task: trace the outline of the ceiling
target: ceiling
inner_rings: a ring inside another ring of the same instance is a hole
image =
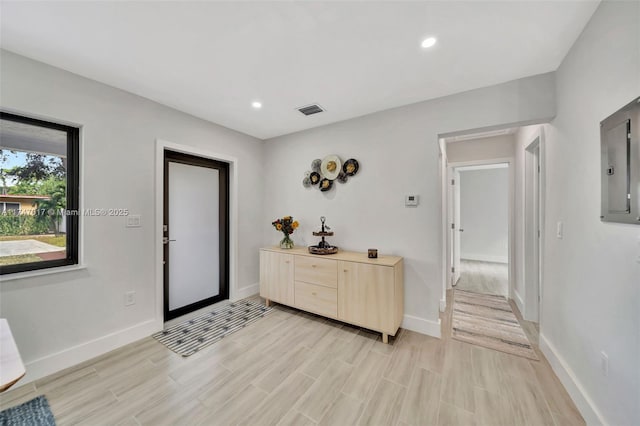
[[[1,2],[0,47],[119,88],[250,135],[265,139],[391,108],[550,71],[555,71],[598,5],[598,1],[476,1],[351,2],[280,1],[237,2],[117,2]],[[306,117],[295,108],[317,102],[327,111]],[[421,49],[421,40],[432,35],[439,40],[433,48]],[[264,106],[258,111],[250,104],[258,99]]]

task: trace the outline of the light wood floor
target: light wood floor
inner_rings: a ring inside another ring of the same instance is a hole
[[[96,425],[196,425],[353,425],[584,425],[583,420],[546,361],[536,362],[452,340],[450,336],[450,306],[443,316],[443,340],[403,330],[388,346],[381,342],[380,335],[276,305],[275,312],[188,358],[178,356],[150,337],[67,370],[0,395],[0,407],[4,409],[42,394],[46,395],[59,425],[77,424]],[[523,323],[526,333],[537,334],[536,326]]]
[[[507,297],[508,293],[508,264],[461,259],[460,269],[461,273],[455,288],[478,293],[487,294],[499,295]]]

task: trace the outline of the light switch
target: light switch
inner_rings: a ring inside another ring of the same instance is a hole
[[[141,227],[141,216],[139,215],[130,215],[126,217],[126,227],[130,228],[133,227]]]
[[[558,239],[563,239],[563,223],[560,221],[558,221],[557,224],[557,228],[556,235]]]

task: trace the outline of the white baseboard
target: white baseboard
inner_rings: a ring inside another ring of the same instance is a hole
[[[539,345],[540,349],[549,362],[553,370],[569,394],[581,414],[585,420],[587,426],[604,425],[608,424],[598,410],[569,366],[559,354],[555,348],[546,338],[542,332],[539,334]]]
[[[461,254],[461,259],[468,260],[481,261],[497,263],[508,263],[508,256],[497,256],[493,255],[475,254]]]
[[[260,284],[257,283],[241,288],[238,289],[234,298],[236,300],[240,300],[254,295],[259,293],[259,285]]]
[[[130,327],[72,347],[68,348],[56,353],[31,361],[26,364],[27,375],[17,385],[22,385],[73,366],[123,346],[149,336],[154,333],[163,329],[164,325],[162,321],[149,320]],[[257,294],[259,290],[259,283],[237,289],[234,299],[239,300]]]
[[[405,314],[401,326],[402,328],[423,334],[439,338],[441,337],[441,330],[440,319],[437,320],[437,322]]]
[[[46,376],[73,366],[133,342],[149,336],[158,331],[162,330],[162,323],[155,320],[149,320],[133,326],[101,337],[66,349],[61,351],[26,363],[26,375],[18,384],[18,386],[34,381]]]
[[[444,298],[443,297],[440,301],[439,306],[440,312],[445,312],[446,308],[446,299]]]
[[[522,299],[522,298],[517,291],[517,290],[514,289],[513,292],[514,297],[513,299],[515,302],[521,314],[524,316],[524,303]]]

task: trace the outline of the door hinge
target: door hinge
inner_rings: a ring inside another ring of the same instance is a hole
[[[452,273],[456,272],[455,271],[455,267],[452,267],[451,270]]]
[[[537,168],[538,173],[542,172],[541,171],[541,168],[539,164]]]
[[[455,185],[455,181],[453,178],[451,181],[451,185]]]
[[[539,229],[537,233],[538,237],[539,239],[541,236],[541,232]]]
[[[451,225],[451,229],[455,229],[455,225],[453,222]]]

